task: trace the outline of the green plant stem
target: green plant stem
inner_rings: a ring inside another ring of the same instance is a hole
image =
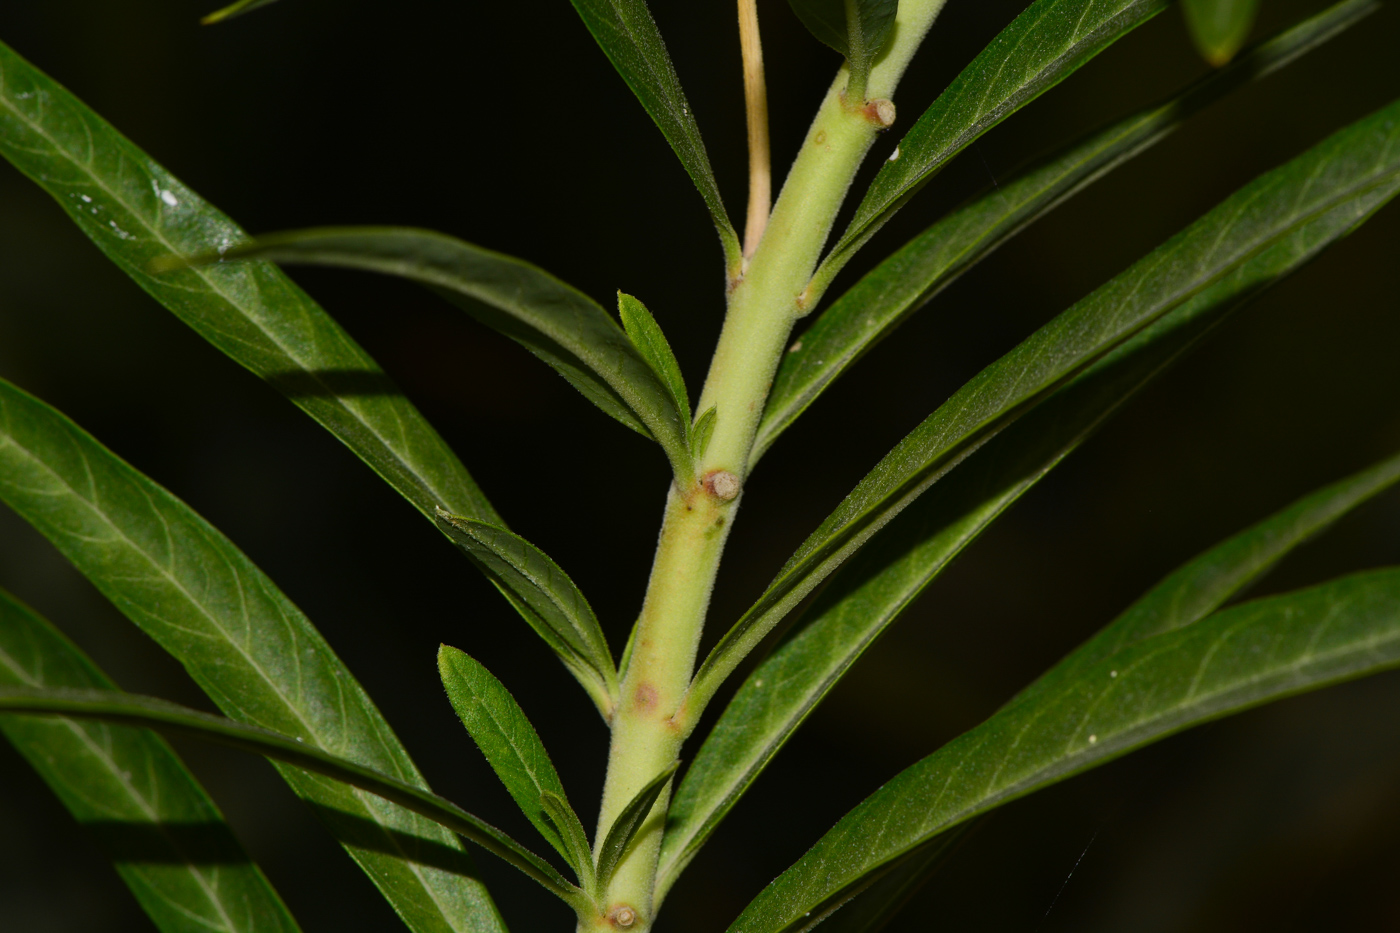
[[[617,816],[638,791],[674,761],[699,712],[684,704],[716,572],[741,494],[727,501],[712,493],[705,479],[723,470],[743,483],[762,408],[795,321],[813,308],[820,295],[805,294],[836,215],[859,166],[884,125],[876,104],[846,98],[847,70],[843,67],[822,103],[743,278],[731,288],[725,322],[697,410],[718,409],[714,432],[692,485],[670,489],[661,534],[618,707],[613,718],[609,764],[595,841],[603,839]],[[629,930],[643,933],[651,927],[656,865],[669,793],[665,791],[619,865],[594,917],[580,917],[579,931],[616,929],[620,912],[631,910]],[[889,97],[945,0],[905,0],[889,49],[869,75],[868,92],[876,99]]]

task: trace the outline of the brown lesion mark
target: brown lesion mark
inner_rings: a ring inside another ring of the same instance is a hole
[[[655,708],[659,699],[659,694],[655,686],[645,681],[638,685],[633,694],[633,707],[638,710],[647,711]]]

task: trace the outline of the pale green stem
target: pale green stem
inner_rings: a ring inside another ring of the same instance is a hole
[[[603,839],[620,811],[649,781],[675,760],[695,717],[680,708],[692,675],[712,586],[740,497],[722,499],[709,479],[723,470],[742,484],[760,416],[777,366],[796,320],[812,308],[799,304],[848,188],[890,110],[842,97],[848,76],[844,67],[828,92],[804,142],[745,275],[731,290],[727,315],[697,411],[717,407],[716,426],[693,486],[672,488],[627,671],[612,722],[612,742],[596,840]],[[668,793],[664,793],[617,869],[597,916],[580,917],[579,931],[626,928],[637,933],[649,931],[654,916],[653,889]],[[903,0],[890,46],[871,71],[867,88],[873,98],[888,98],[945,0]]]

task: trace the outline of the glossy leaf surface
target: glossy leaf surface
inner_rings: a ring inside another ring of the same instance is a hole
[[[1257,16],[1259,0],[1182,0],[1182,9],[1193,41],[1197,49],[1210,64],[1218,67],[1228,62],[1244,44]]]
[[[685,715],[696,717],[725,676],[789,610],[874,533],[961,460],[1030,407],[1113,348],[1176,307],[1212,288],[1219,300],[1246,298],[1285,275],[1387,202],[1400,187],[1400,103],[1395,103],[1343,130],[1296,159],[1256,179],[1165,244],[1045,326],[963,386],[887,455],[806,541],[760,599],[723,638],[697,672]]]
[[[756,437],[750,465],[849,367],[958,277],[1013,236],[1089,184],[1170,134],[1193,114],[1242,85],[1269,74],[1378,9],[1376,0],[1345,0],[1268,41],[1164,103],[1143,110],[1066,148],[1031,170],[937,222],[876,267],[822,313],[782,359]]]
[[[513,338],[555,369],[600,409],[642,434],[655,438],[664,447],[678,476],[690,476],[687,435],[690,420],[677,407],[669,389],[607,312],[589,297],[529,263],[431,231],[403,228],[348,227],[305,230],[271,235],[223,253],[228,258],[257,258],[285,264],[307,264],[358,269],[405,277],[433,288],[486,324]]]
[[[679,766],[677,761],[641,788],[617,816],[599,848],[597,864],[597,874],[599,890],[606,891],[616,868],[635,836],[646,820],[664,789]]]
[[[842,55],[850,64],[852,96],[863,97],[865,82],[872,64],[886,45],[894,26],[898,0],[789,0],[789,5],[813,36]]]
[[[1168,0],[1037,0],[994,39],[917,120],[897,145],[898,158],[886,162],[866,193],[845,233],[817,272],[817,279],[829,281],[862,244],[940,168],[972,141],[1071,74],[1100,51],[1165,8]]]
[[[115,606],[178,660],[220,709],[235,719],[282,733],[410,784],[424,786],[421,775],[373,703],[313,625],[240,550],[182,502],[115,456],[61,414],[6,382],[0,380],[0,498],[51,541]],[[438,933],[502,930],[499,917],[460,842],[444,829],[381,798],[286,767],[278,767],[295,792],[308,802],[414,930]]]
[[[567,795],[549,756],[529,719],[505,686],[479,663],[460,650],[444,645],[438,651],[439,672],[451,704],[474,741],[521,810],[540,833],[569,863],[577,868],[576,853],[565,833],[547,815],[541,795],[550,794],[567,804]]]
[[[577,899],[578,891],[546,863],[500,831],[447,800],[418,785],[408,783],[290,736],[190,709],[155,698],[113,691],[0,689],[0,711],[48,714],[118,723],[214,742],[258,755],[351,786],[390,801],[464,837],[507,860],[565,900]]]
[[[248,858],[214,803],[167,743],[145,730],[88,721],[8,715],[0,718],[0,729],[108,856],[155,926],[164,933],[294,933],[298,926],[260,869]],[[114,684],[54,626],[0,590],[0,688],[115,690]]]
[[[1191,726],[1310,689],[1400,666],[1400,570],[1389,569],[1352,576],[1313,588],[1230,608],[1186,627],[1151,636],[1076,671],[1052,670],[1033,702],[1016,703],[896,776],[854,809],[745,909],[731,933],[771,933],[792,928],[811,912],[872,871],[966,819]]]
[[[545,554],[517,535],[495,526],[441,513],[438,517],[439,526],[493,581],[531,627],[540,635],[587,691],[606,719],[616,704],[618,682],[611,655],[599,623],[588,602],[567,574]]]
[[[50,194],[90,239],[139,286],[217,348],[271,384],[330,431],[429,518],[439,506],[459,514],[504,524],[454,453],[367,353],[299,287],[273,265],[259,262],[180,269],[157,275],[150,271],[151,262],[170,255],[193,255],[226,250],[246,241],[246,234],[62,87],[0,43],[0,154]]]
[[[589,31],[666,138],[704,199],[720,236],[730,270],[736,273],[742,257],[739,240],[725,210],[696,120],[682,89],[664,42],[644,0],[570,0]]]

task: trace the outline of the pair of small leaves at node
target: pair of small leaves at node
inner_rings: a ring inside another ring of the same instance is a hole
[[[651,780],[627,805],[612,824],[594,860],[583,825],[569,803],[561,781],[533,725],[507,688],[478,662],[460,650],[443,645],[438,654],[439,672],[451,703],[471,737],[526,817],[574,870],[582,887],[596,906],[604,901],[614,870],[679,764],[675,763]]]
[[[649,327],[630,335],[594,300],[530,263],[434,231],[393,227],[350,227],[301,230],[270,235],[225,251],[189,257],[170,256],[154,264],[156,271],[178,270],[188,262],[200,267],[232,260],[255,260],[348,268],[398,276],[426,285],[488,326],[508,336],[548,364],[605,413],[663,446],[678,482],[689,483],[694,474],[690,448],[691,426],[679,371],[660,331],[643,309]]]
[[[863,99],[870,69],[887,44],[895,26],[898,0],[789,0],[789,5],[813,36],[839,53],[847,60],[850,74],[847,92],[852,99]]]
[[[1182,0],[1182,8],[1194,45],[1205,60],[1213,66],[1219,67],[1228,63],[1244,44],[1257,16],[1259,0]]]
[[[759,600],[720,641],[700,667],[683,706],[686,722],[694,722],[721,682],[778,622],[851,554],[948,471],[1024,413],[1114,349],[1177,308],[1198,304],[1210,307],[1245,300],[1293,270],[1366,219],[1400,191],[1400,105],[1399,101],[1339,132],[1292,161],[1254,180],[1165,244],[1045,326],[967,383],[887,455],[806,541]]]

